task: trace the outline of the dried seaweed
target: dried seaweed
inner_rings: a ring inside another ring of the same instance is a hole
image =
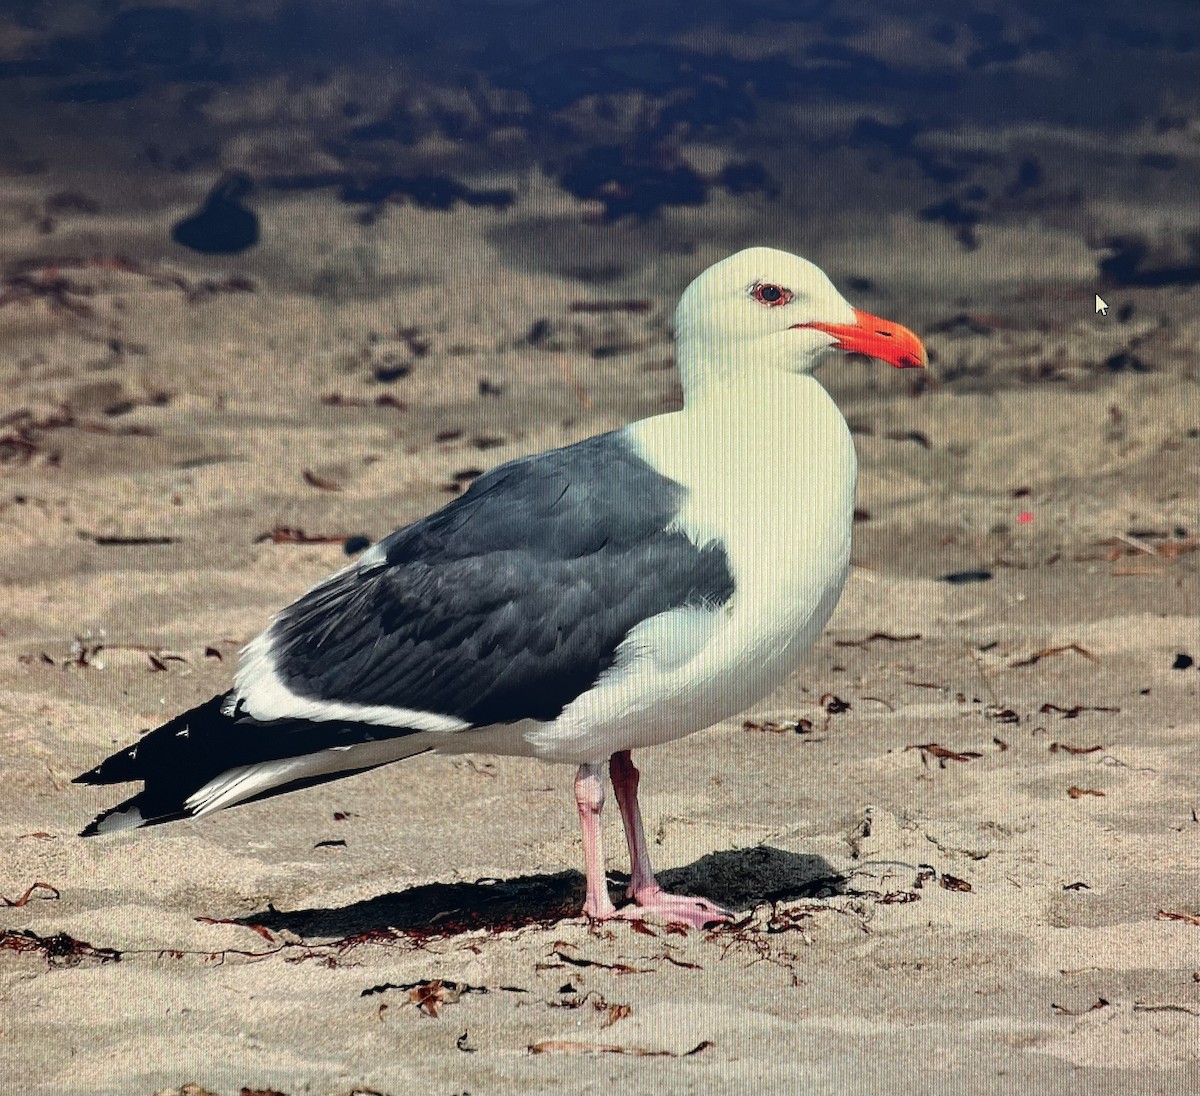
[[[79,298],[93,296],[95,291],[91,286],[78,282],[58,273],[56,268],[47,266],[38,277],[32,271],[17,273],[5,278],[0,293],[0,308],[12,303],[40,299],[46,300],[53,309],[63,311],[82,319],[94,318],[95,312],[94,307]]]
[[[1063,719],[1074,719],[1084,712],[1098,712],[1119,713],[1121,708],[1109,706],[1093,706],[1077,705],[1067,708],[1062,707],[1056,704],[1047,702],[1041,705],[1039,709],[1039,714],[1048,714],[1052,712],[1060,713]]]
[[[561,1000],[549,1002],[551,1008],[578,1009],[589,1003],[595,1011],[605,1015],[600,1027],[609,1027],[632,1014],[632,1007],[627,1004],[613,1004],[597,991],[581,994],[568,982],[559,992],[564,993],[569,990],[569,995],[563,996]]]
[[[796,718],[798,719],[779,722],[768,720],[757,721],[745,720],[742,725],[742,730],[779,734],[793,733],[800,734],[810,734],[814,729],[814,725],[811,720],[804,718]]]
[[[432,1018],[437,1018],[442,1007],[447,1004],[457,1003],[464,994],[475,992],[482,993],[488,992],[485,988],[438,979],[421,981],[406,987],[409,1000],[422,1012]]]
[[[1013,709],[1000,706],[999,704],[988,705],[984,710],[985,717],[994,721],[1007,724],[1016,724],[1020,722],[1020,717]]]
[[[834,646],[841,647],[852,647],[865,648],[875,641],[887,641],[893,643],[905,643],[923,639],[922,633],[915,633],[908,635],[896,635],[876,631],[861,640],[834,640]]]
[[[1156,912],[1156,919],[1161,920],[1168,920],[1184,922],[1191,925],[1200,926],[1200,916],[1181,912],[1169,911],[1161,909]]]
[[[913,750],[919,750],[921,755],[922,763],[927,766],[930,758],[937,759],[939,768],[945,769],[947,760],[965,762],[982,757],[981,753],[973,751],[958,751],[952,750],[935,743],[925,743],[905,747],[905,752]]]
[[[1125,558],[1146,555],[1172,562],[1181,556],[1200,550],[1200,537],[1187,535],[1172,537],[1165,533],[1151,530],[1139,531],[1142,535],[1120,534],[1099,542],[1099,547],[1108,548],[1102,558],[1109,562],[1114,562]],[[1082,560],[1101,558],[1094,555],[1077,557]],[[1155,539],[1156,543],[1150,543],[1149,539]],[[1114,570],[1114,574],[1121,572]]]
[[[1110,1002],[1106,999],[1102,997],[1098,997],[1094,1003],[1083,1009],[1075,1011],[1069,1009],[1056,1003],[1052,1003],[1051,1008],[1060,1015],[1071,1016],[1080,1016],[1085,1015],[1091,1012],[1097,1011],[1109,1006]]]
[[[266,942],[273,944],[277,941],[275,937],[265,926],[251,924],[228,918],[214,918],[206,916],[195,916],[194,920],[200,923],[214,925],[233,925],[239,927],[247,928],[261,936]]]
[[[38,891],[46,891],[50,893],[44,900],[55,900],[61,898],[61,892],[55,887],[47,883],[35,881],[16,899],[10,899],[6,897],[0,896],[0,900],[6,907],[13,908],[24,907]]]
[[[146,651],[147,657],[150,663],[152,672],[168,672],[167,662],[174,661],[186,663],[188,661],[184,656],[169,652],[164,652]]]
[[[44,448],[45,434],[64,429],[76,429],[89,433],[114,436],[156,436],[159,432],[150,426],[139,424],[115,425],[107,422],[82,419],[66,404],[59,404],[53,411],[39,416],[28,408],[19,408],[0,417],[0,427],[6,428],[0,435],[0,463],[28,464],[35,456],[42,456],[48,464],[55,465],[61,461],[61,452]],[[161,406],[171,400],[167,393],[158,392],[146,400],[134,401],[124,400],[105,409],[109,415],[124,413],[142,404]]]
[[[43,896],[48,902],[52,902],[56,898],[61,898],[62,894],[57,887],[52,887],[46,882],[33,882],[25,889],[25,893],[19,898],[6,898],[0,895],[0,901],[11,909],[18,909],[24,905],[28,905],[30,900],[39,891],[49,891],[48,896]]]
[[[367,988],[360,992],[361,997],[375,996],[394,990],[405,993],[408,1001],[429,1017],[437,1018],[445,1005],[457,1003],[466,994],[487,994],[492,991],[487,986],[479,986],[440,979],[424,979],[409,983],[383,983]],[[513,993],[527,993],[522,987],[500,986],[497,990]],[[460,1044],[466,1039],[466,1031],[458,1038]],[[460,1051],[466,1048],[459,1044]]]
[[[562,946],[569,946],[559,942],[563,945],[550,953],[561,962],[556,964],[542,963],[537,964],[537,969],[552,969],[558,966],[567,965],[583,968],[598,968],[612,971],[620,975],[647,973],[653,972],[648,968],[637,968],[628,963],[620,962],[608,962],[570,955],[562,950]]]
[[[913,902],[920,901],[921,896],[914,891],[891,891],[879,895],[876,900],[881,904],[885,905],[896,904],[905,904]]]
[[[1034,665],[1042,659],[1064,653],[1073,652],[1078,654],[1093,662],[1100,661],[1092,652],[1076,643],[1071,643],[1066,645],[1043,648],[1024,658],[1014,661],[1009,664],[1013,668]]]
[[[60,932],[47,936],[42,936],[31,930],[2,930],[0,934],[0,949],[23,953],[34,952],[43,955],[51,965],[74,966],[89,958],[102,963],[121,961],[124,953],[114,948],[98,947],[75,938],[64,932]]]
[[[714,1045],[711,1040],[704,1040],[687,1051],[679,1052],[664,1050],[652,1050],[640,1047],[626,1047],[615,1044],[551,1039],[531,1044],[527,1048],[529,1053],[536,1055],[550,1053],[616,1054],[643,1057],[679,1057],[694,1056]]]
[[[252,543],[261,543],[268,542],[276,544],[314,544],[333,543],[344,544],[350,537],[345,534],[326,535],[322,534],[310,534],[299,528],[287,526],[276,526],[270,531],[257,535]]]
[[[389,393],[381,393],[371,398],[347,396],[337,392],[330,392],[320,396],[319,401],[323,406],[340,407],[380,407],[403,411],[408,409],[408,405],[404,401]]]
[[[321,490],[333,492],[337,492],[343,489],[341,485],[335,481],[326,477],[321,476],[310,469],[304,469],[301,476],[308,485]]]

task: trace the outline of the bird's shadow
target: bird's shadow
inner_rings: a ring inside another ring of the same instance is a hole
[[[576,871],[471,882],[425,884],[342,906],[281,911],[270,905],[264,910],[235,919],[240,924],[260,926],[273,932],[288,931],[306,940],[313,938],[341,939],[390,930],[408,934],[445,936],[478,929],[502,931],[533,925],[548,926],[579,914],[584,896],[584,877]],[[662,872],[658,878],[666,890],[702,896],[736,911],[748,909],[761,902],[825,897],[844,892],[845,878],[820,856],[793,853],[767,845],[711,853],[683,867]],[[628,878],[612,872],[613,896],[619,902]]]

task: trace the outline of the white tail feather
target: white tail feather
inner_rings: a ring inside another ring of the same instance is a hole
[[[300,780],[382,765],[424,752],[429,748],[422,735],[411,735],[403,738],[363,743],[318,751],[314,753],[231,768],[209,781],[186,800],[185,805],[197,817],[230,807],[278,787]]]

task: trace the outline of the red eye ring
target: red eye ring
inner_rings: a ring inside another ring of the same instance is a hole
[[[774,283],[757,283],[752,287],[751,294],[755,300],[768,307],[778,307],[790,303],[795,295],[789,290]]]

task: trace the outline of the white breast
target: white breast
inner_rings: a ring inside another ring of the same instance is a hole
[[[678,525],[699,546],[718,539],[725,548],[736,591],[723,608],[678,610],[638,626],[623,645],[616,664],[593,690],[568,707],[557,720],[526,735],[533,753],[554,761],[599,761],[616,751],[657,744],[695,732],[742,711],[781,685],[828,621],[844,584],[849,560],[857,463],[848,429],[833,400],[812,377],[762,372],[693,402],[685,411],[639,422],[628,428],[633,442],[655,469],[685,485],[690,493]]]

